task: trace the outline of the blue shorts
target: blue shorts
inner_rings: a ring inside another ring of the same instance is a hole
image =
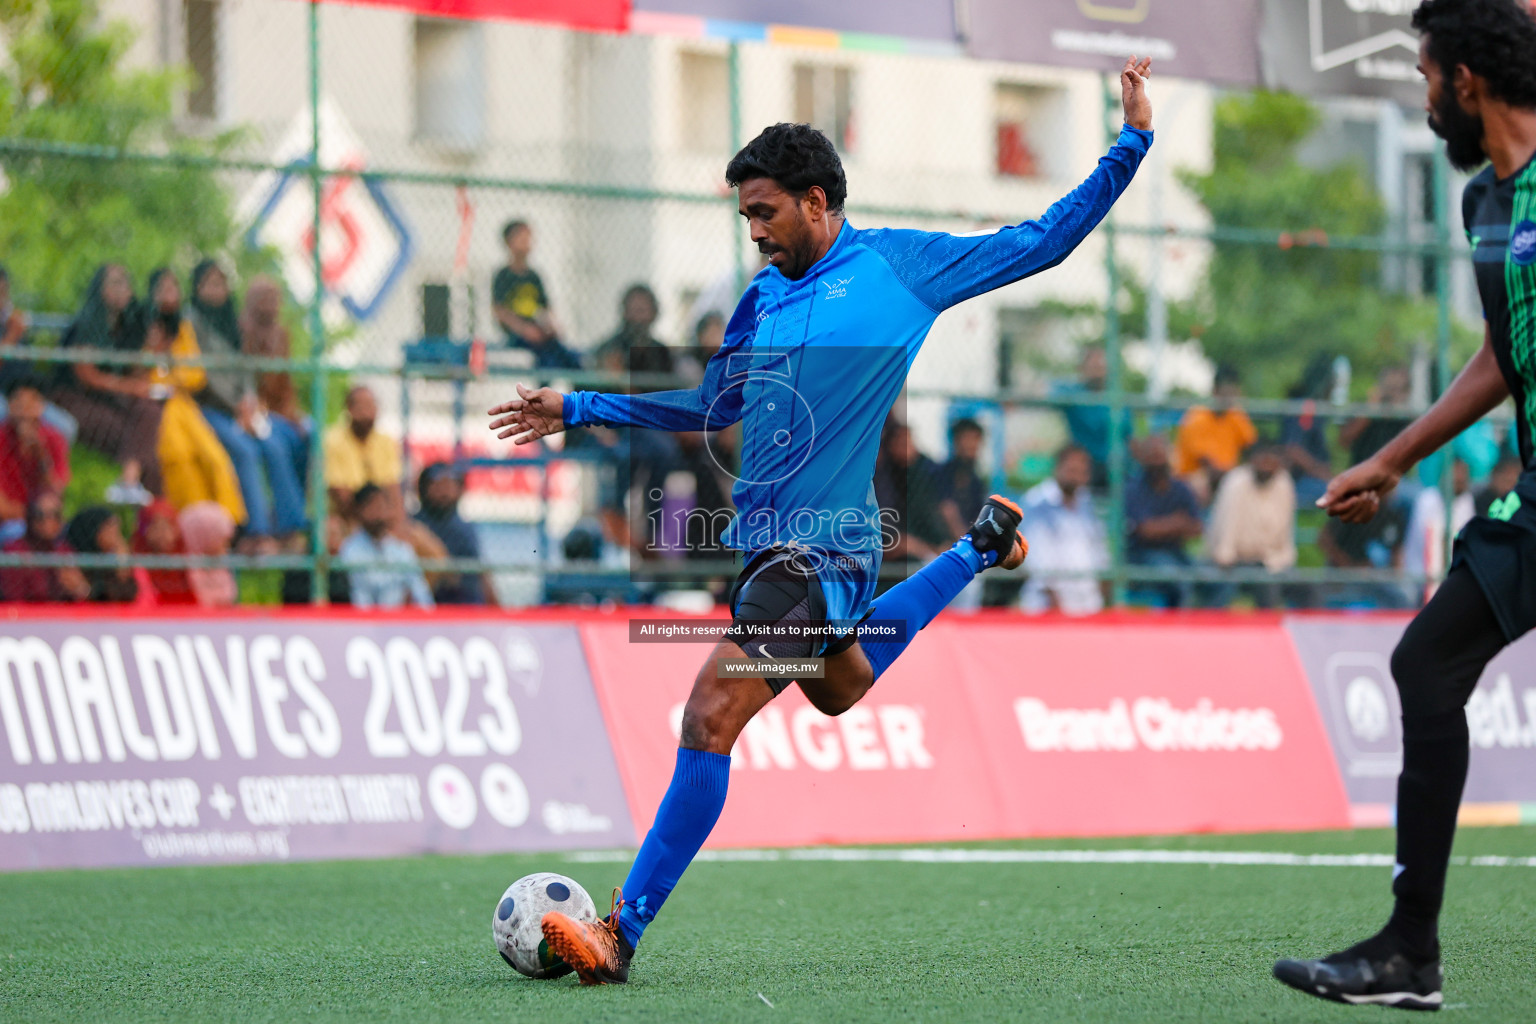
[[[841,653],[854,645],[858,624],[865,618],[874,594],[881,558],[878,550],[869,555],[831,554],[806,549],[775,547],[751,555],[733,587],[730,602],[733,618],[725,638],[739,645],[750,657],[787,658],[828,657]],[[779,693],[790,680],[769,678],[770,685]]]

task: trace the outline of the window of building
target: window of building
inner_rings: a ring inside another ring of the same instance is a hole
[[[1058,123],[1063,117],[1066,100],[1064,90],[1016,83],[999,83],[995,89],[995,172],[1002,177],[1026,178],[1051,177],[1055,170],[1046,141],[1063,126]]]
[[[840,151],[846,154],[856,151],[856,130],[854,104],[854,74],[849,67],[820,64],[797,64],[794,69],[794,116],[796,121],[813,125],[829,136]]]
[[[184,59],[192,77],[186,100],[187,113],[192,116],[213,119],[218,115],[219,19],[220,11],[219,0],[183,0]]]
[[[1406,157],[1404,170],[1406,198],[1404,218],[1409,239],[1416,241],[1432,241],[1436,232],[1436,181],[1432,153],[1415,153]],[[1438,260],[1434,257],[1423,253],[1406,257],[1407,273],[1405,282],[1408,292],[1423,295],[1434,295],[1438,287]]]
[[[1092,313],[1052,305],[1021,307],[1001,306],[997,311],[998,356],[996,386],[1003,390],[1029,390],[1038,388],[1045,382],[1074,374],[1082,340],[1102,335],[1102,325]]]
[[[729,61],[724,55],[684,51],[679,60],[680,142],[686,151],[716,155],[731,150],[729,92]]]
[[[479,148],[485,141],[486,117],[484,33],[480,24],[465,21],[418,18],[415,23],[414,40],[415,100],[415,137],[417,141],[447,148],[467,151]]]

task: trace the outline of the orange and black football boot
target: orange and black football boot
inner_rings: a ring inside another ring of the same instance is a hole
[[[619,914],[625,903],[620,889],[615,887],[610,914],[606,919],[593,922],[578,921],[559,911],[550,911],[542,918],[541,929],[550,949],[576,971],[583,985],[627,984],[630,964],[634,951],[619,929]]]
[[[994,494],[987,499],[969,530],[961,539],[969,542],[982,556],[986,567],[998,566],[1005,569],[1015,569],[1024,562],[1028,552],[1028,542],[1019,531],[1023,516],[1020,507],[1011,500]]]

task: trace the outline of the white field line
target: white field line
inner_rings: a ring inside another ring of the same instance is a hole
[[[869,848],[803,848],[782,850],[766,849],[719,850],[701,851],[695,859],[704,862],[839,862],[860,863],[885,862],[935,864],[1173,864],[1177,865],[1389,868],[1394,864],[1394,857],[1384,854],[1301,854],[1274,852],[1185,851],[1134,849],[1110,850],[1016,850],[919,848],[899,849]],[[1482,867],[1536,867],[1536,857],[1479,856],[1451,858],[1454,865]],[[572,863],[628,863],[635,857],[632,851],[615,850],[607,851],[576,851],[565,856]]]

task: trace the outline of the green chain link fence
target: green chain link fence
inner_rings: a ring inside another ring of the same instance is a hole
[[[502,225],[527,222],[561,340],[586,358],[619,321],[620,298],[631,283],[648,284],[660,302],[653,333],[682,354],[702,311],[730,304],[758,263],[720,175],[730,154],[767,122],[808,119],[834,136],[848,161],[853,222],[971,232],[1036,215],[1085,175],[1118,127],[1118,94],[1098,75],[912,54],[806,50],[757,43],[588,34],[540,26],[436,20],[382,7],[258,0],[181,0],[137,26],[91,0],[7,3],[0,24],[8,59],[0,79],[0,255],[34,330],[7,358],[48,374],[68,363],[155,365],[157,356],[56,345],[97,265],[119,261],[136,275],[216,257],[242,285],[265,273],[283,282],[291,347],[286,357],[202,354],[191,364],[293,376],[309,424],[308,537],[285,552],[219,558],[136,556],[148,568],[221,564],[243,571],[247,600],[276,601],[276,572],[308,572],[310,598],[324,601],[333,569],[323,436],[349,386],[367,385],[379,396],[381,428],[402,439],[406,493],[427,461],[458,461],[472,472],[465,512],[482,525],[483,558],[428,560],[428,571],[491,574],[505,603],[538,603],[559,579],[622,581],[635,575],[625,558],[566,560],[559,540],[598,510],[602,468],[578,449],[516,455],[483,431],[483,411],[521,381],[593,386],[676,386],[676,377],[535,368],[506,345],[492,302],[492,276],[505,262]],[[995,486],[1016,495],[1048,473],[1050,454],[1069,437],[1060,413],[1073,405],[1108,409],[1111,442],[1101,503],[1112,559],[1101,575],[1121,605],[1148,583],[1280,584],[1312,590],[1370,582],[1409,591],[1432,575],[1415,566],[1325,567],[1312,543],[1322,516],[1301,512],[1302,564],[1289,571],[1129,565],[1123,512],[1134,456],[1126,437],[1171,431],[1186,408],[1203,403],[1199,352],[1243,371],[1246,411],[1268,431],[1284,416],[1388,420],[1416,413],[1479,340],[1465,315],[1464,248],[1448,212],[1454,184],[1430,149],[1396,203],[1384,201],[1345,129],[1301,100],[1154,79],[1159,141],[1127,199],[1065,265],[943,317],[911,375],[904,407],[924,447],[940,455],[950,420],[977,415],[991,431],[983,460]],[[619,597],[720,582],[725,563],[661,561],[648,588],[610,587]],[[1320,397],[1281,397],[1311,360],[1347,359],[1354,380]],[[1390,409],[1368,400],[1370,378],[1395,363],[1415,368],[1412,400]],[[1063,392],[1083,345],[1103,346],[1109,373],[1103,392]],[[79,453],[70,507],[93,501],[116,468]],[[11,556],[0,565],[49,564],[49,556]],[[1307,150],[1344,138],[1335,159]],[[1449,461],[1437,483],[1450,498]]]

